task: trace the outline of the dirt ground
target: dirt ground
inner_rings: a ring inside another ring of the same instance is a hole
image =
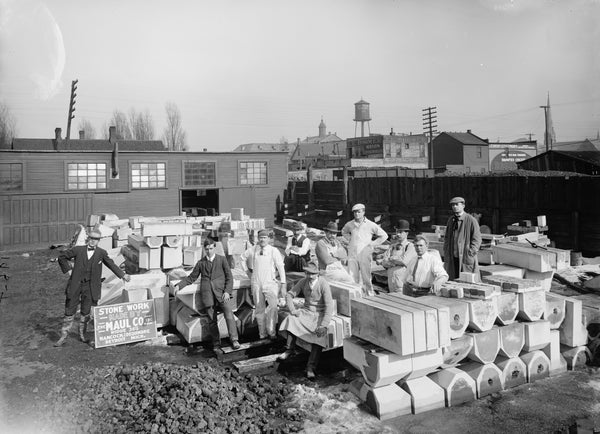
[[[45,248],[23,252],[0,252],[0,389],[0,433],[57,432],[52,418],[61,418],[61,410],[50,397],[66,386],[76,396],[81,378],[90,375],[99,368],[120,364],[137,365],[154,362],[176,365],[192,365],[204,358],[214,357],[210,350],[190,351],[183,345],[168,346],[162,341],[154,344],[142,343],[105,348],[96,350],[76,340],[74,331],[63,348],[54,348],[53,343],[57,340],[64,308],[64,289],[67,279],[60,271],[56,259],[59,251]],[[417,415],[409,415],[382,422],[373,416],[348,389],[351,381],[360,375],[348,367],[338,354],[329,355],[316,381],[307,382],[303,377],[301,369],[269,370],[260,375],[286,376],[296,384],[294,400],[311,414],[304,423],[304,431],[310,433],[363,432],[450,433],[513,432],[540,433],[566,432],[577,423],[600,429],[600,371],[594,367],[589,367],[502,392],[462,406],[437,410]]]

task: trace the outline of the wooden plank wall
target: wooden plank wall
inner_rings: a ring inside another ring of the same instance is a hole
[[[428,230],[432,224],[445,225],[450,214],[449,199],[455,196],[465,196],[468,212],[482,213],[481,224],[489,226],[493,233],[505,233],[507,225],[524,220],[531,220],[535,225],[537,215],[546,215],[550,237],[558,247],[580,250],[586,255],[600,255],[600,177],[530,176],[514,176],[440,176],[433,178],[395,177],[383,178],[355,178],[348,181],[348,205],[343,219],[351,218],[349,210],[352,204],[360,202],[367,205],[367,211],[388,213],[389,223],[398,218],[407,218],[418,231]],[[327,199],[333,202],[331,192],[343,187],[343,181],[314,181],[313,186],[313,196],[316,204],[323,200],[318,196],[326,191]],[[333,208],[342,205],[332,203]]]

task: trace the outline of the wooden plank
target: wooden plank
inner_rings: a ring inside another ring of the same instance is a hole
[[[408,355],[414,353],[413,317],[411,313],[388,307],[363,299],[351,300],[352,333],[353,335],[396,353],[402,355]]]
[[[282,353],[277,354],[273,354],[262,356],[261,357],[233,362],[233,365],[239,373],[244,373],[251,372],[271,367],[276,363],[277,359]]]

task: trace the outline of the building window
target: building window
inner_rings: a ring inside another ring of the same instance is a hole
[[[67,190],[87,190],[106,189],[107,187],[106,181],[107,171],[107,167],[106,163],[67,163]]]
[[[0,163],[0,191],[23,191],[23,170],[22,163]]]
[[[409,143],[405,143],[405,148],[407,151],[410,147],[410,144]]]
[[[216,187],[216,162],[183,161],[183,187],[194,187],[199,186],[212,187]]]
[[[482,158],[482,147],[477,147],[476,151],[477,157],[478,158]]]
[[[131,163],[131,189],[137,189],[166,188],[166,163]]]
[[[267,162],[239,162],[240,174],[240,185],[249,185],[254,184],[267,185]]]

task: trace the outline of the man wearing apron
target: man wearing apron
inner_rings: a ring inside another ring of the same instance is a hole
[[[337,236],[339,232],[337,223],[330,221],[324,229],[326,235],[323,239],[319,240],[316,244],[315,250],[318,261],[319,270],[323,270],[323,276],[328,280],[332,282],[341,281],[339,282],[355,283],[354,280],[343,265],[342,261],[347,262],[347,252],[337,239]]]
[[[241,264],[251,280],[252,295],[255,306],[255,313],[259,330],[259,338],[264,340],[267,336],[272,340],[276,339],[276,326],[278,318],[278,298],[280,291],[283,297],[286,291],[286,279],[283,258],[279,250],[268,244],[268,232],[265,228],[258,232],[258,244],[246,250],[241,257]],[[277,279],[276,272],[278,273],[279,281]]]

